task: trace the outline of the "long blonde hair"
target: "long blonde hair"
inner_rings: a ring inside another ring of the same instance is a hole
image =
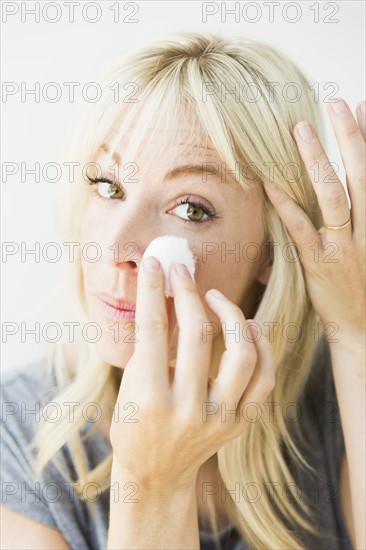
[[[270,410],[242,434],[221,448],[217,454],[220,475],[228,491],[239,481],[242,487],[255,483],[262,487],[269,479],[286,484],[298,506],[275,490],[272,503],[266,491],[254,503],[244,498],[236,502],[230,496],[225,503],[228,515],[242,537],[255,548],[306,548],[296,535],[296,526],[316,534],[309,509],[292,488],[294,480],[284,458],[283,449],[303,468],[310,468],[296,445],[283,416],[274,407],[296,402],[309,377],[315,345],[311,326],[318,318],[309,299],[302,268],[290,235],[263,190],[263,179],[268,177],[267,168],[273,170],[272,177],[303,209],[316,227],[320,227],[321,217],[315,194],[292,135],[295,124],[301,120],[309,120],[322,138],[321,120],[307,80],[302,71],[286,56],[267,44],[240,38],[225,38],[216,34],[186,32],[177,34],[124,56],[103,78],[103,99],[88,112],[78,137],[80,167],[75,182],[65,184],[67,190],[62,208],[65,240],[78,243],[87,188],[81,168],[96,159],[99,150],[108,137],[110,157],[136,113],[138,117],[126,151],[126,159],[132,159],[142,140],[146,140],[142,150],[144,166],[159,166],[159,155],[164,155],[164,132],[173,121],[179,126],[180,117],[190,117],[192,131],[213,144],[227,170],[235,170],[238,165],[247,169],[238,173],[240,185],[247,191],[255,185],[261,195],[263,207],[263,224],[267,241],[271,243],[272,271],[268,284],[260,297],[254,319],[272,344],[276,370],[276,384],[266,402]],[[42,422],[32,444],[37,448],[36,478],[50,459],[56,462],[56,453],[66,443],[70,445],[81,489],[87,483],[97,483],[103,491],[110,487],[112,453],[91,471],[87,471],[83,458],[80,430],[86,422],[82,414],[83,404],[98,402],[108,412],[117,399],[121,370],[102,361],[89,343],[78,337],[79,354],[73,379],[68,376],[59,345],[53,346],[59,391],[53,400],[60,403],[76,401],[81,404],[75,411],[75,420],[71,426],[66,413],[56,425]],[[79,320],[87,322],[80,251],[70,266],[68,293]],[[301,329],[296,338],[285,337],[282,329],[290,325]],[[213,501],[209,501],[211,526],[217,532],[217,521]],[[272,326],[280,326],[273,338],[270,333]],[[293,525],[293,530],[287,529],[283,517]]]

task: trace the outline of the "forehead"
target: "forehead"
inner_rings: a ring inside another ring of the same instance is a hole
[[[202,148],[213,148],[212,143],[198,116],[192,108],[175,106],[169,109],[165,104],[158,106],[149,97],[141,106],[137,105],[128,108],[125,112],[115,119],[102,144],[116,152],[122,157],[121,150],[126,154],[128,149],[132,149],[133,153],[137,154],[137,148],[141,149],[140,153],[144,151],[153,150],[155,155],[160,152],[166,153],[167,148],[171,149],[172,144],[182,147],[198,146]]]
[[[117,165],[123,168],[128,167],[130,162],[140,173],[166,175],[171,178],[186,173],[199,175],[199,167],[208,173],[219,175],[221,168],[221,160],[217,152],[207,134],[189,127],[189,120],[182,124],[170,124],[166,127],[158,129],[153,126],[148,127],[142,131],[136,128],[134,123],[119,139],[118,132],[115,128],[100,145],[97,155],[102,164]],[[182,166],[186,166],[184,170],[180,170]]]
[[[226,173],[230,167],[221,154],[230,157],[233,165],[233,154],[230,143],[225,141],[225,137],[220,134],[220,140],[216,134],[216,126],[212,129],[191,104],[185,103],[164,101],[156,104],[151,98],[141,104],[136,104],[128,107],[118,115],[106,121],[104,135],[100,134],[93,148],[93,160],[97,157],[105,170],[106,165],[138,170],[148,177],[153,174],[162,180],[162,175],[183,164],[199,164],[211,162],[216,170],[223,169]],[[212,135],[215,145],[211,139],[209,127],[215,133]],[[224,176],[221,181],[232,178]],[[221,142],[220,152],[216,149]]]
[[[179,154],[179,148],[186,144],[172,144],[171,151],[166,153],[167,162],[158,165],[156,171],[164,184],[174,179],[184,177],[199,177],[202,183],[209,184],[230,181],[234,181],[232,177],[227,175],[223,169],[223,165],[217,157],[208,153],[216,151],[212,148],[206,148],[199,145],[192,145],[190,154],[183,155]],[[116,150],[112,155],[112,160],[118,165],[118,169],[127,167],[123,163],[119,154]],[[103,143],[101,150],[110,158],[108,145]],[[139,171],[143,172],[142,167],[139,165]],[[150,170],[149,174],[151,178],[152,173]],[[174,155],[174,149],[178,151]],[[116,165],[112,164],[109,168]],[[104,164],[102,159],[101,164]]]
[[[218,161],[219,159],[216,149],[210,143],[205,143],[203,138],[200,139],[192,133],[186,135],[175,141],[175,139],[177,132],[172,131],[167,133],[169,135],[164,148],[166,156],[171,155],[190,155],[204,157],[215,157]],[[104,140],[104,141],[99,148],[98,153],[100,155],[107,155],[119,164],[122,164],[123,158],[123,152],[128,139],[128,135],[120,140],[119,144],[114,148],[109,140]],[[141,140],[141,145],[144,146],[144,142],[149,138],[143,137]]]

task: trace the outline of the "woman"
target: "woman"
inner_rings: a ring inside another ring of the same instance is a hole
[[[57,345],[48,365],[27,367],[3,384],[6,416],[4,434],[5,464],[2,514],[7,525],[6,547],[69,548],[215,548],[214,543],[229,548],[361,548],[365,547],[364,519],[364,408],[365,404],[364,333],[364,177],[365,101],[357,109],[357,122],[342,99],[327,107],[344,162],[351,205],[319,141],[323,131],[307,78],[288,58],[264,43],[193,33],[183,33],[124,57],[104,78],[104,102],[93,107],[82,135],[78,178],[71,184],[65,222],[65,241],[77,244],[69,288],[71,302],[73,285],[79,332],[74,345],[64,349]],[[174,298],[164,298],[164,276],[159,262],[141,263],[144,250],[155,236],[172,235],[186,238],[197,259],[195,282],[182,269],[169,271]],[[36,431],[31,420],[22,423],[8,403],[34,403],[35,391],[45,409],[52,400],[61,412],[56,424],[42,413]],[[37,479],[40,498],[31,503],[10,480],[30,488]],[[290,87],[302,93],[295,102]],[[57,487],[52,497],[43,490]],[[93,324],[95,337],[85,331]],[[21,455],[21,441],[29,444]]]

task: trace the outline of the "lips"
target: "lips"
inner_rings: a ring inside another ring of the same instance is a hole
[[[109,295],[101,293],[102,294],[95,294],[96,297],[103,312],[110,318],[118,320],[123,320],[127,321],[135,319],[135,303],[124,298],[115,298]]]
[[[100,293],[101,294],[96,294],[97,297],[105,303],[110,305],[111,306],[116,309],[127,311],[131,311],[135,312],[136,308],[136,307],[135,303],[130,301],[125,298],[118,298],[118,299],[106,294]]]

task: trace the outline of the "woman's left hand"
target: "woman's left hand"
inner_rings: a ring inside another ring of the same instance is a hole
[[[294,137],[317,196],[325,225],[342,226],[350,219],[350,223],[341,229],[329,229],[324,226],[317,230],[301,207],[282,190],[271,183],[265,183],[266,193],[295,242],[304,270],[309,295],[324,327],[329,323],[338,325],[338,336],[344,343],[349,338],[354,339],[365,334],[365,186],[366,182],[365,161],[366,119],[361,109],[362,103],[357,108],[357,122],[345,101],[338,99],[337,103],[329,103],[328,110],[346,172],[346,181],[351,204],[350,209],[344,188],[337,176],[312,126],[306,122],[300,122],[295,126]]]

